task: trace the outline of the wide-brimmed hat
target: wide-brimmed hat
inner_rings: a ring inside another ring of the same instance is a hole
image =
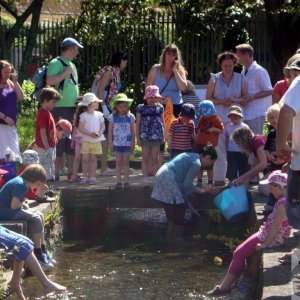
[[[259,183],[263,185],[266,184],[275,183],[283,187],[287,186],[287,179],[288,175],[285,173],[283,173],[279,170],[275,170],[269,175],[267,179],[260,181]]]
[[[73,38],[69,37],[65,38],[62,42],[61,47],[70,46],[76,45],[80,48],[84,48],[78,41]]]
[[[288,76],[289,70],[295,69],[293,70],[299,70],[300,72],[300,60],[295,60],[295,61],[290,64],[292,65],[286,66],[285,66],[283,70],[283,74],[286,76]]]
[[[126,94],[122,93],[120,93],[116,95],[111,101],[110,105],[112,109],[114,109],[117,103],[120,102],[127,102],[129,106],[130,107],[133,101],[133,99],[128,98]]]
[[[60,119],[56,124],[56,126],[61,128],[63,130],[65,137],[69,138],[70,139],[71,139],[72,127],[72,125],[68,120],[64,119]]]
[[[25,150],[22,154],[22,162],[24,165],[37,164],[39,163],[39,157],[37,151],[28,149],[30,150]]]
[[[185,103],[182,107],[180,114],[180,116],[185,117],[192,119],[196,118],[195,117],[195,107],[194,105],[189,103]]]
[[[93,102],[99,102],[99,103],[103,102],[102,100],[98,99],[96,95],[93,93],[89,92],[83,95],[82,100],[79,104],[78,102],[78,105],[83,106],[88,106]]]
[[[242,110],[239,106],[235,105],[234,105],[230,107],[227,116],[230,117],[230,115],[236,115],[242,118],[243,118],[243,114]]]
[[[151,86],[147,86],[145,90],[145,94],[144,99],[153,98],[164,98],[160,95],[158,86],[154,85],[149,85]]]
[[[196,111],[197,117],[199,119],[204,116],[209,117],[217,114],[215,107],[212,101],[210,100],[204,100],[199,103],[199,104]]]

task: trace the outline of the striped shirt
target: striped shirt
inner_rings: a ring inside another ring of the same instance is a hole
[[[169,146],[170,149],[175,150],[187,151],[192,149],[192,139],[194,135],[195,129],[194,121],[190,119],[187,123],[182,121],[182,117],[179,117],[173,121],[170,127],[169,131],[169,135],[171,139],[171,143]]]

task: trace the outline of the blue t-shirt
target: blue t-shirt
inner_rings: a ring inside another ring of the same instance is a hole
[[[149,106],[144,104],[139,104],[137,107],[136,112],[141,114],[140,128],[140,132],[136,133],[139,134],[141,140],[154,141],[163,141],[164,137],[164,129],[163,122],[161,118],[161,114],[163,114],[164,110],[163,105],[159,104],[153,106]]]
[[[23,201],[27,193],[28,189],[27,184],[26,186],[25,181],[22,177],[18,176],[17,176],[6,183],[2,188],[0,192],[0,220],[10,220],[21,208],[22,207],[15,209],[11,209],[11,203],[13,196],[21,200],[19,201]]]
[[[135,121],[135,118],[133,114],[129,113],[128,114],[124,116],[119,116],[118,114],[112,113],[114,114],[109,115],[108,119],[110,123],[113,123],[113,132],[112,137],[114,146],[122,146],[131,147],[132,145],[131,123]]]
[[[183,190],[188,196],[193,193],[195,189],[195,185],[192,183],[197,176],[200,170],[201,165],[198,153],[190,152],[185,152],[187,153],[182,153],[177,156],[167,163],[168,167],[175,175],[175,179],[177,183]]]

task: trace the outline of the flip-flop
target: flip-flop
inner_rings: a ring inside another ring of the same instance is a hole
[[[283,265],[290,265],[291,263],[291,256],[290,254],[286,254],[283,256],[278,258],[278,261]]]

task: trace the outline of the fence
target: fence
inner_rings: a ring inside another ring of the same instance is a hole
[[[134,30],[127,35],[120,35],[117,40],[107,38],[105,44],[98,42],[91,44],[88,43],[85,36],[78,35],[76,28],[77,26],[76,21],[60,22],[53,23],[49,22],[41,24],[35,47],[32,56],[32,60],[28,63],[27,76],[30,77],[37,66],[59,54],[59,47],[63,38],[67,36],[73,36],[80,40],[84,45],[84,49],[80,50],[80,55],[76,63],[78,67],[81,85],[81,89],[85,90],[90,87],[97,69],[107,63],[112,53],[117,49],[123,49],[127,51],[129,55],[128,66],[123,79],[127,86],[131,84],[137,89],[147,74],[151,66],[157,62],[162,49],[167,44],[173,41],[177,41],[182,51],[183,58],[188,74],[188,78],[196,84],[206,84],[209,78],[211,72],[217,72],[216,57],[222,50],[222,40],[217,32],[207,32],[204,34],[192,34],[181,37],[176,36],[176,28],[171,16],[166,14],[158,13],[151,17],[143,16],[142,26],[143,30],[139,27],[134,28]],[[270,57],[269,44],[265,20],[261,18],[253,18],[248,25],[248,29],[255,50],[256,60],[265,67],[270,70],[272,57]],[[26,40],[26,30],[25,28],[16,41],[12,50],[12,62],[17,68],[21,65],[22,54]]]

